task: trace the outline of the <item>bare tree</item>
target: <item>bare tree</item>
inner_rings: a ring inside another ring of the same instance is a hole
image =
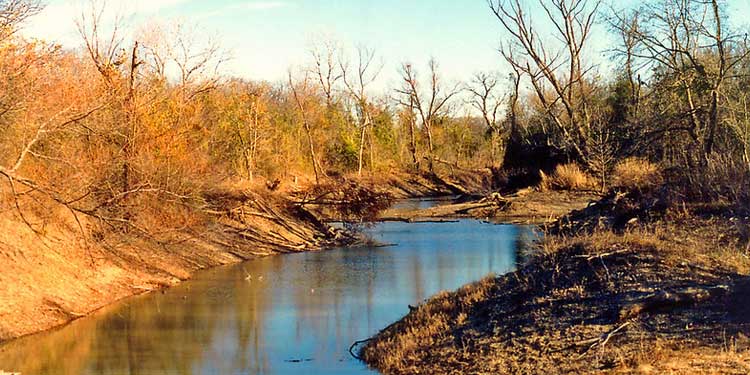
[[[629,86],[629,103],[632,118],[638,119],[638,110],[641,98],[642,86],[641,76],[640,78],[638,60],[636,55],[638,50],[639,44],[637,35],[639,28],[640,18],[639,11],[635,10],[630,12],[614,10],[610,13],[614,14],[608,20],[610,27],[616,34],[619,39],[619,45],[612,50],[622,58],[622,62],[624,69],[624,74]]]
[[[75,21],[79,34],[92,61],[104,80],[108,88],[114,92],[120,89],[118,80],[120,73],[119,68],[127,59],[123,46],[124,40],[120,32],[120,28],[123,20],[120,15],[116,15],[112,21],[111,30],[101,30],[104,26],[105,5],[92,0],[87,10],[83,10]]]
[[[179,85],[184,101],[189,101],[199,95],[218,87],[220,80],[220,70],[222,66],[228,59],[227,53],[223,50],[218,42],[212,38],[201,40],[195,26],[178,23],[173,26],[173,31],[169,37],[170,43],[167,44],[168,58],[176,67],[179,75]],[[159,64],[160,60],[155,58],[154,63]]]
[[[340,49],[336,42],[329,40],[313,45],[310,51],[312,59],[311,73],[314,74],[322,91],[326,101],[327,109],[330,111],[335,103],[335,95],[336,85],[343,77],[340,64],[338,64]]]
[[[0,0],[0,42],[6,41],[15,35],[25,20],[39,13],[43,8],[40,0]]]
[[[311,85],[309,72],[304,71],[301,79],[294,79],[291,68],[288,72],[288,83],[290,91],[297,107],[308,142],[309,154],[316,182],[316,184],[320,182],[320,178],[323,171],[317,159],[314,142],[312,134],[311,120],[309,115],[311,95],[310,90]]]
[[[469,104],[480,112],[485,125],[491,133],[491,155],[492,163],[495,164],[503,158],[503,140],[505,131],[499,113],[504,103],[506,98],[498,93],[499,89],[499,80],[496,74],[480,72],[475,74],[467,87],[467,89],[470,94]]]
[[[375,62],[375,51],[366,47],[361,46],[357,48],[356,64],[353,72],[349,72],[349,68],[346,62],[340,61],[340,67],[342,79],[348,94],[355,104],[354,116],[357,120],[360,135],[358,157],[358,175],[361,176],[363,165],[363,158],[365,143],[365,138],[368,130],[372,125],[372,104],[368,96],[367,91],[368,86],[378,78],[384,64]]]
[[[242,133],[238,132],[243,148],[243,153],[245,160],[245,165],[248,177],[252,181],[254,177],[253,173],[255,166],[255,162],[257,150],[261,135],[260,132],[262,118],[264,114],[262,100],[265,93],[263,88],[249,89],[246,93],[246,98],[247,104],[246,115],[249,119],[250,135],[249,139],[242,138]]]
[[[502,52],[507,62],[518,72],[529,77],[533,90],[551,121],[563,135],[567,144],[572,147],[585,159],[587,152],[588,134],[593,121],[589,99],[592,93],[591,77],[593,68],[585,66],[583,62],[584,54],[600,4],[600,0],[566,0],[538,1],[547,21],[554,31],[555,35],[562,43],[558,45],[542,39],[535,24],[519,0],[487,0],[490,8],[504,29],[512,38],[512,44],[502,47]]]
[[[22,0],[0,0],[0,53],[0,74],[3,78],[0,84],[0,121],[8,115],[21,109],[25,104],[29,88],[33,83],[28,74],[37,67],[44,66],[46,60],[53,57],[60,51],[59,47],[53,44],[43,44],[38,41],[30,42],[23,41],[22,38],[15,38],[17,31],[22,28],[24,21],[42,10],[42,6],[38,1]]]
[[[105,5],[91,0],[88,11],[82,11],[76,22],[77,28],[92,62],[102,77],[109,92],[110,105],[119,106],[124,110],[125,119],[120,126],[112,130],[117,139],[123,155],[121,182],[121,192],[129,192],[134,184],[132,173],[132,164],[138,131],[139,122],[137,110],[136,83],[137,70],[141,63],[138,57],[139,45],[137,41],[133,42],[132,50],[128,51],[123,47],[124,39],[120,32],[122,16],[116,15],[109,31],[102,30],[105,22]]]
[[[718,129],[721,124],[721,103],[724,87],[734,68],[747,59],[750,50],[743,48],[746,44],[746,38],[742,33],[727,31],[724,25],[726,19],[718,0],[697,1],[679,0],[664,0],[657,3],[646,4],[628,19],[615,13],[613,17],[616,21],[613,25],[627,38],[620,52],[639,60],[644,67],[661,69],[681,93],[680,98],[687,124],[679,128],[686,132],[695,144],[699,146],[706,158],[713,150]]]
[[[411,64],[407,63],[402,64],[401,71],[402,87],[395,91],[399,94],[398,103],[415,113],[426,136],[428,145],[428,171],[433,172],[434,151],[433,128],[440,117],[444,115],[447,109],[447,104],[454,96],[460,92],[460,86],[457,84],[446,89],[438,72],[438,65],[436,59],[431,59],[428,64],[429,68],[429,82],[424,93],[416,72]],[[415,146],[412,152],[416,156]]]
[[[725,120],[729,128],[737,139],[741,149],[743,162],[746,164],[748,171],[750,171],[750,96],[744,89],[737,89],[732,100],[727,107],[727,115]]]

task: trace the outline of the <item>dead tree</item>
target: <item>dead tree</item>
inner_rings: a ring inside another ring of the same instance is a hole
[[[469,104],[480,112],[485,125],[491,133],[491,155],[492,163],[495,164],[502,161],[503,157],[503,140],[506,131],[500,118],[499,117],[501,108],[505,102],[505,97],[498,94],[499,88],[499,80],[497,75],[488,73],[481,72],[475,74],[467,89],[470,94]]]
[[[315,45],[311,48],[310,52],[312,59],[312,67],[310,71],[316,78],[326,101],[326,108],[331,111],[335,103],[335,96],[336,86],[339,80],[343,79],[343,75],[340,64],[337,63],[339,51],[338,45],[334,41],[327,40]]]
[[[446,114],[448,101],[460,92],[460,88],[458,84],[446,89],[438,72],[438,65],[436,59],[431,59],[428,64],[430,73],[427,88],[424,93],[412,64],[406,63],[402,64],[400,73],[402,81],[402,87],[396,90],[398,103],[416,115],[427,139],[428,152],[427,157],[429,172],[433,171],[434,152],[433,129],[440,117]],[[416,147],[411,153],[416,157]]]
[[[372,104],[367,93],[367,87],[376,80],[382,69],[382,63],[376,65],[375,58],[375,51],[361,46],[357,48],[357,56],[355,69],[353,73],[349,73],[349,68],[345,62],[340,62],[340,68],[343,82],[349,95],[355,104],[354,116],[357,120],[357,126],[359,130],[358,175],[361,176],[363,165],[363,159],[365,144],[365,139],[368,130],[372,125]]]
[[[592,93],[591,77],[593,68],[583,65],[584,54],[599,7],[600,0],[566,0],[538,1],[544,12],[543,21],[547,21],[555,35],[562,43],[558,45],[542,39],[538,31],[537,18],[533,21],[519,0],[488,0],[489,6],[503,28],[511,37],[512,43],[502,48],[503,57],[515,70],[528,77],[534,92],[550,120],[562,134],[566,144],[571,147],[584,158],[586,158],[589,133],[593,121],[589,99]]]
[[[642,68],[659,69],[670,82],[681,94],[678,99],[685,124],[677,128],[685,132],[706,158],[713,152],[718,129],[722,124],[722,98],[726,97],[724,90],[729,80],[735,76],[733,72],[747,57],[750,52],[747,48],[746,37],[743,33],[727,30],[724,25],[726,16],[717,0],[699,1],[675,0],[665,0],[654,3],[648,3],[627,17],[614,12],[612,26],[627,39],[618,51],[621,55],[625,54],[629,59],[638,60]]]
[[[107,31],[102,30],[104,22],[105,6],[99,6],[92,1],[88,12],[82,12],[76,23],[80,35],[84,42],[85,47],[92,62],[101,75],[109,94],[108,100],[116,107],[121,107],[125,118],[120,127],[111,131],[119,141],[118,147],[122,150],[122,161],[121,192],[131,191],[131,186],[138,184],[133,181],[131,166],[134,157],[133,153],[136,148],[136,139],[138,132],[138,122],[136,88],[137,69],[142,64],[138,57],[139,43],[135,41],[131,50],[123,49],[124,39],[119,31],[122,21],[121,16],[116,16],[111,30]]]

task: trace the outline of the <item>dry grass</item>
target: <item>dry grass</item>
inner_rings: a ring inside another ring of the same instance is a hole
[[[386,374],[443,373],[511,374],[576,373],[606,373],[743,374],[750,370],[750,346],[746,337],[750,329],[742,306],[731,301],[741,301],[750,290],[750,260],[741,254],[732,224],[722,218],[704,218],[674,213],[666,220],[643,227],[633,226],[621,234],[602,229],[584,237],[550,237],[530,258],[528,264],[517,272],[501,277],[491,277],[451,293],[441,293],[377,336],[363,351],[366,361]],[[736,283],[747,283],[747,288],[732,288],[726,299],[718,298],[687,306],[676,307],[664,312],[648,312],[629,319],[629,327],[594,349],[579,343],[605,336],[624,323],[617,318],[621,308],[655,291]]]
[[[465,286],[454,292],[443,291],[437,294],[421,305],[398,324],[397,330],[404,330],[405,334],[389,335],[387,339],[368,346],[363,351],[362,356],[370,364],[377,363],[376,367],[386,373],[403,370],[408,363],[421,360],[428,353],[425,349],[438,347],[444,345],[445,333],[452,327],[462,327],[468,323],[468,314],[474,305],[488,299],[495,286],[495,275],[489,275],[482,280]],[[388,352],[388,356],[383,356],[378,353]]]
[[[744,250],[746,245],[737,225],[724,217],[712,217],[700,218],[688,211],[678,210],[668,211],[663,220],[645,225],[635,224],[619,234],[607,229],[599,229],[585,235],[573,236],[558,235],[546,237],[538,247],[530,249],[533,253],[526,255],[531,259],[554,256],[557,252],[573,247],[578,247],[593,255],[610,252],[615,248],[645,249],[658,252],[665,262],[673,264],[688,260],[693,263],[711,267],[719,266],[741,274],[750,274],[750,260]]]
[[[746,163],[730,155],[715,154],[711,156],[705,166],[684,171],[683,181],[677,181],[675,188],[688,198],[698,201],[709,202],[714,202],[732,205],[735,211],[746,216],[750,214],[750,169]]]
[[[618,163],[615,167],[612,176],[612,186],[618,188],[628,190],[643,190],[661,185],[663,181],[660,169],[658,165],[642,158],[628,158]]]
[[[575,163],[558,165],[555,170],[551,175],[547,175],[540,170],[541,180],[539,187],[541,191],[555,190],[584,191],[593,189],[596,185],[595,179],[586,173]]]
[[[747,337],[741,334],[731,338],[724,333],[723,344],[717,347],[689,346],[674,340],[659,338],[652,340],[642,339],[630,358],[623,358],[621,367],[617,373],[690,375],[695,374],[746,374],[750,372],[750,354]]]

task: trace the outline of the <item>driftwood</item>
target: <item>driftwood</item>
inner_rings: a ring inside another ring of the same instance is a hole
[[[645,313],[668,310],[679,307],[687,306],[707,301],[713,298],[724,296],[728,293],[729,287],[725,285],[719,285],[711,287],[690,287],[674,291],[659,291],[640,300],[628,304],[621,308],[619,314],[620,321],[634,318]]]
[[[361,361],[363,358],[355,353],[355,349],[360,345],[375,340],[376,336],[388,330],[392,327],[399,323],[401,321],[395,321],[379,331],[375,336],[365,339],[354,341],[349,348],[349,352],[352,357]],[[412,305],[408,305],[411,314],[414,310]]]
[[[574,255],[573,258],[580,259],[584,259],[588,261],[594,260],[594,259],[598,258],[600,259],[612,256],[629,253],[633,251],[630,249],[622,249],[624,250],[619,250],[615,251],[596,254],[592,254]]]
[[[454,194],[472,196],[472,194],[464,187],[452,182],[445,179],[434,173],[433,172],[430,176],[431,179],[444,186],[448,189]]]

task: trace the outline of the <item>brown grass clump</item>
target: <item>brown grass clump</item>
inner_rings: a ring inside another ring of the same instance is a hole
[[[539,186],[541,191],[554,190],[558,190],[579,191],[590,190],[594,188],[596,183],[592,177],[586,173],[575,163],[558,165],[552,175],[548,175],[540,171],[541,181]]]
[[[361,353],[366,362],[386,373],[416,373],[418,368],[410,367],[408,363],[416,363],[427,360],[430,356],[438,353],[440,349],[449,343],[450,336],[445,334],[453,327],[463,327],[469,322],[469,313],[476,305],[488,299],[495,292],[496,276],[491,274],[481,280],[463,287],[454,292],[443,291],[435,295],[414,310],[400,322],[393,326],[394,330],[386,330],[382,333],[383,337],[376,343],[364,347]],[[385,352],[390,353],[386,357],[379,354]],[[393,334],[400,331],[406,334]]]
[[[658,165],[642,158],[627,158],[616,165],[613,172],[612,179],[612,187],[621,188],[627,190],[644,190],[658,186],[663,182],[661,171]]]

